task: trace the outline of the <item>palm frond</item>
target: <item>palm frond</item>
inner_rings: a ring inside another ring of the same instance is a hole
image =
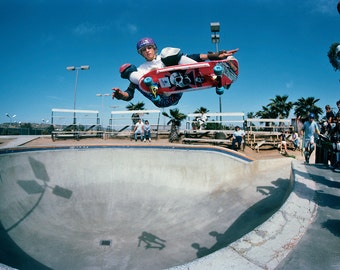
[[[340,51],[339,53],[340,47],[340,43],[336,42],[331,45],[327,55],[328,55],[329,59],[329,61],[333,67],[334,67],[335,71],[340,70]],[[338,54],[337,52],[338,50]]]

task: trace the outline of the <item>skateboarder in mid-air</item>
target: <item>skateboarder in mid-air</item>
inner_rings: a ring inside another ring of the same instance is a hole
[[[126,90],[122,91],[118,88],[112,88],[113,91],[112,98],[121,99],[129,102],[134,96],[135,89],[139,90],[143,95],[149,99],[158,107],[168,107],[177,104],[181,98],[183,93],[177,93],[169,95],[161,95],[159,100],[155,100],[153,94],[142,91],[139,87],[139,79],[151,70],[179,64],[187,64],[205,61],[208,60],[220,60],[225,59],[237,51],[238,50],[226,51],[221,51],[216,53],[200,54],[194,54],[186,56],[181,53],[180,49],[167,47],[162,50],[160,55],[158,55],[157,46],[153,39],[149,38],[143,38],[137,42],[137,50],[146,60],[146,62],[138,67],[131,64],[125,64],[120,67],[121,78],[130,80],[130,84]]]

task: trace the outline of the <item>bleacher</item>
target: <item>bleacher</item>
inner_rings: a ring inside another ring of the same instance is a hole
[[[203,129],[200,129],[197,125],[197,120],[201,117],[201,113],[188,114],[186,122],[186,128],[183,132],[183,136],[182,143],[189,144],[209,144],[230,147],[232,142],[232,135],[236,126],[243,128],[244,122],[244,112],[230,112],[228,113],[206,113],[207,120],[205,122]]]
[[[58,139],[70,139],[68,138],[79,140],[83,138],[95,137],[102,138],[104,137],[104,132],[100,124],[99,112],[94,110],[82,110],[60,109],[52,109],[51,123],[54,127],[54,131],[52,131],[51,136],[52,140],[54,141]]]

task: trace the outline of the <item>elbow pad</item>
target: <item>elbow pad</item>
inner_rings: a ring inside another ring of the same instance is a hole
[[[125,64],[121,66],[119,70],[121,75],[121,78],[125,79],[129,79],[131,73],[137,71],[137,69],[135,65],[129,64]]]

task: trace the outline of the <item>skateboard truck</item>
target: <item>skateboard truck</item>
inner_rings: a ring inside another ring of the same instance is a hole
[[[144,80],[144,84],[148,87],[150,91],[153,95],[154,96],[154,100],[159,100],[159,96],[157,95],[158,87],[153,81],[151,77],[146,77]]]
[[[214,70],[214,74],[216,75],[216,79],[215,80],[217,81],[216,92],[218,95],[222,95],[224,93],[224,89],[222,85],[222,77],[223,67],[219,65],[216,65],[213,70]]]

